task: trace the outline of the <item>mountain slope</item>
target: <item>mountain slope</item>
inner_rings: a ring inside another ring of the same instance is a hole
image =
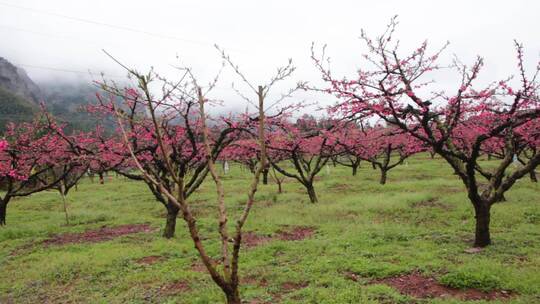
[[[5,59],[0,57],[0,132],[4,131],[7,123],[11,122],[30,121],[39,109],[38,105],[41,94],[39,88],[27,75],[25,71],[15,66]]]
[[[38,109],[38,106],[0,87],[0,133],[4,131],[7,123],[10,122],[31,121]]]
[[[15,95],[20,97],[37,105],[40,102],[41,94],[39,87],[31,80],[23,69],[17,67],[5,59],[0,56],[0,87],[10,92]]]

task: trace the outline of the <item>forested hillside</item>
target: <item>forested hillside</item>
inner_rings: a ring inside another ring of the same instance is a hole
[[[12,122],[31,121],[40,109],[40,103],[44,104],[48,112],[54,115],[58,120],[66,125],[64,129],[68,132],[75,130],[90,130],[95,128],[97,120],[85,111],[85,105],[95,101],[95,96],[99,89],[90,82],[79,82],[67,80],[51,80],[37,84],[28,76],[24,70],[14,65],[7,60],[0,57],[0,132],[4,131],[7,123]],[[102,125],[107,130],[111,130],[113,125],[112,121],[105,121]]]
[[[4,130],[7,123],[10,122],[27,121],[31,120],[38,108],[38,106],[12,93],[1,87],[0,88],[0,132]]]

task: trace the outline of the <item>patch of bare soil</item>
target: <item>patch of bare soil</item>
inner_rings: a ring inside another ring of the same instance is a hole
[[[26,254],[32,251],[32,249],[36,243],[35,242],[31,242],[26,244],[25,244],[16,248],[11,252],[9,256],[16,256]],[[1,300],[0,303],[3,303]]]
[[[189,291],[191,289],[188,283],[183,281],[176,281],[178,282],[169,283],[164,285],[159,288],[159,293],[163,294],[164,295],[173,295]]]
[[[356,219],[361,214],[357,211],[351,210],[339,210],[334,213],[337,218],[344,219]]]
[[[258,205],[264,207],[270,207],[276,204],[275,203],[275,202],[271,200],[265,200],[257,202]]]
[[[314,235],[315,231],[314,227],[297,226],[292,229],[288,230],[278,230],[277,233],[277,238],[281,240],[290,241],[297,241],[312,237]]]
[[[80,233],[68,233],[57,235],[52,238],[45,240],[41,243],[46,246],[61,245],[76,243],[94,243],[106,241],[126,235],[143,232],[150,232],[154,230],[147,224],[127,224],[129,225],[124,225],[112,227],[107,227],[105,226],[95,230],[90,230]]]
[[[281,302],[283,296],[287,294],[300,289],[305,288],[310,284],[306,282],[286,282],[281,284],[281,287],[279,291],[270,293],[271,297],[271,300],[263,300],[258,298],[250,300],[249,304],[273,304]],[[260,286],[267,286],[265,285],[259,285]],[[266,281],[265,282],[266,285]]]
[[[190,270],[194,272],[205,273],[208,271],[205,265],[199,260],[197,260],[193,262],[190,267]],[[221,264],[222,261],[217,259],[214,259],[214,264],[217,265]]]
[[[165,260],[165,258],[166,257],[153,255],[154,256],[148,256],[135,260],[135,263],[142,265],[152,265]]]
[[[401,294],[405,294],[417,298],[446,298],[451,297],[463,300],[487,300],[506,299],[512,296],[510,292],[503,290],[497,290],[486,292],[475,289],[456,289],[445,286],[439,283],[433,278],[429,277],[425,277],[418,273],[414,272],[409,274],[381,279],[372,281],[371,284],[386,284],[398,290]]]
[[[433,208],[440,208],[446,210],[450,210],[451,208],[451,206],[444,204],[439,201],[435,198],[433,198],[426,200],[413,203],[411,205],[412,208],[420,208],[424,207]]]
[[[481,253],[483,250],[483,248],[479,247],[471,247],[473,248],[468,248],[464,250],[465,253],[474,254]]]
[[[206,266],[199,262],[196,262],[191,265],[190,270],[194,272],[198,272],[203,273],[207,272],[207,270]]]
[[[246,276],[240,276],[241,285],[242,284],[255,286],[262,287],[266,287],[268,286],[268,282],[265,278],[261,278],[257,276],[253,275],[248,275]]]
[[[286,282],[281,285],[281,290],[284,292],[290,292],[304,288],[305,288],[310,284],[306,282]]]
[[[249,301],[249,304],[272,304],[275,302],[270,302],[259,299],[253,299]]]
[[[357,274],[353,272],[349,271],[348,271],[344,273],[345,278],[352,281],[357,282],[359,281],[361,277]]]
[[[279,230],[275,233],[271,235],[266,235],[258,234],[252,231],[247,231],[242,234],[242,245],[248,248],[256,247],[277,239],[287,241],[299,241],[313,236],[316,230],[312,227],[296,226],[295,227],[291,227],[285,230]]]
[[[465,191],[460,187],[443,187],[445,188],[440,188],[436,191],[440,191],[442,193],[447,193],[449,194],[463,192]]]
[[[254,233],[256,232],[249,231],[247,232],[242,233],[242,245],[243,245],[248,248],[255,247],[266,243],[272,240],[273,238],[272,236],[266,235],[261,235]]]
[[[335,184],[330,187],[332,190],[336,190],[338,192],[346,191],[351,190],[351,186],[347,184],[344,184],[338,183],[336,184]]]
[[[280,302],[283,296],[294,291],[302,289],[307,287],[310,284],[307,282],[285,282],[281,284],[281,287],[279,292],[272,293],[274,303],[279,302]]]

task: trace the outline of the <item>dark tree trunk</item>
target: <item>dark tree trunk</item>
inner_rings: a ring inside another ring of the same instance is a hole
[[[381,174],[380,181],[379,181],[381,185],[384,185],[386,183],[387,177],[387,170],[381,169]]]
[[[309,197],[311,203],[317,203],[318,201],[318,199],[313,185],[311,184],[310,184],[306,185],[306,186]]]
[[[265,168],[262,173],[263,175],[263,184],[266,185],[268,184],[268,180],[269,168]]]
[[[537,183],[538,181],[535,170],[533,170],[535,169],[531,170],[530,175],[530,180],[533,182]]]
[[[475,208],[476,229],[475,230],[475,238],[474,247],[485,247],[491,244],[490,233],[489,229],[490,221],[490,207],[486,207],[480,202]]]
[[[7,204],[8,203],[3,200],[0,200],[0,226],[2,226],[6,225],[6,220]]]
[[[278,189],[278,194],[281,194],[282,192],[282,183],[281,181],[277,181]]]
[[[175,230],[177,217],[179,212],[179,208],[174,205],[170,204],[167,207],[167,212],[166,223],[165,228],[163,233],[163,237],[168,238],[173,238],[175,234]]]
[[[226,296],[227,304],[241,304],[242,301],[241,300],[239,293],[238,288],[234,288],[233,290],[225,292]]]
[[[104,177],[103,173],[100,172],[99,175],[99,182],[100,184],[104,184]]]
[[[376,170],[376,166],[375,163],[372,162],[371,165],[372,165],[372,169],[375,170]]]
[[[358,165],[353,165],[352,168],[352,176],[356,176],[357,174]]]

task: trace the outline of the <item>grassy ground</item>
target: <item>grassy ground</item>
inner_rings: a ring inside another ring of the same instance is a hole
[[[246,300],[292,303],[462,303],[455,299],[414,300],[385,285],[369,284],[370,280],[416,271],[435,278],[444,284],[461,288],[472,287],[484,290],[501,289],[510,290],[516,294],[509,303],[540,303],[540,186],[524,178],[506,195],[507,201],[494,206],[492,213],[492,231],[493,245],[479,254],[468,254],[463,250],[471,246],[474,226],[472,209],[466,198],[463,186],[442,160],[431,160],[420,154],[389,173],[388,183],[384,187],[378,184],[378,172],[363,164],[356,177],[350,177],[350,168],[340,167],[324,170],[315,185],[321,202],[315,205],[309,204],[303,188],[296,182],[288,180],[281,195],[276,195],[276,184],[261,186],[257,203],[248,221],[246,230],[262,234],[271,234],[289,225],[316,227],[314,237],[300,241],[275,240],[242,251],[241,276],[251,278],[241,289]],[[159,236],[164,223],[164,208],[154,200],[144,184],[114,177],[103,185],[86,180],[68,196],[72,225],[64,225],[61,201],[57,192],[45,192],[11,202],[8,208],[7,226],[0,229],[0,302],[27,303],[221,303],[223,299],[220,291],[206,274],[191,267],[198,259],[183,222],[179,218],[176,238],[167,241]],[[83,231],[100,227],[149,222],[156,231],[129,235],[98,243],[45,246],[39,242],[60,233]],[[214,188],[209,179],[191,199],[211,253],[218,253]],[[232,172],[225,179],[229,209],[237,214],[245,201],[249,172],[234,166]],[[163,256],[155,264],[139,264],[137,260],[149,256]],[[170,290],[173,282],[184,282],[179,290]],[[347,273],[355,273],[359,278],[356,282],[347,278]],[[306,288],[282,290],[295,283]]]

